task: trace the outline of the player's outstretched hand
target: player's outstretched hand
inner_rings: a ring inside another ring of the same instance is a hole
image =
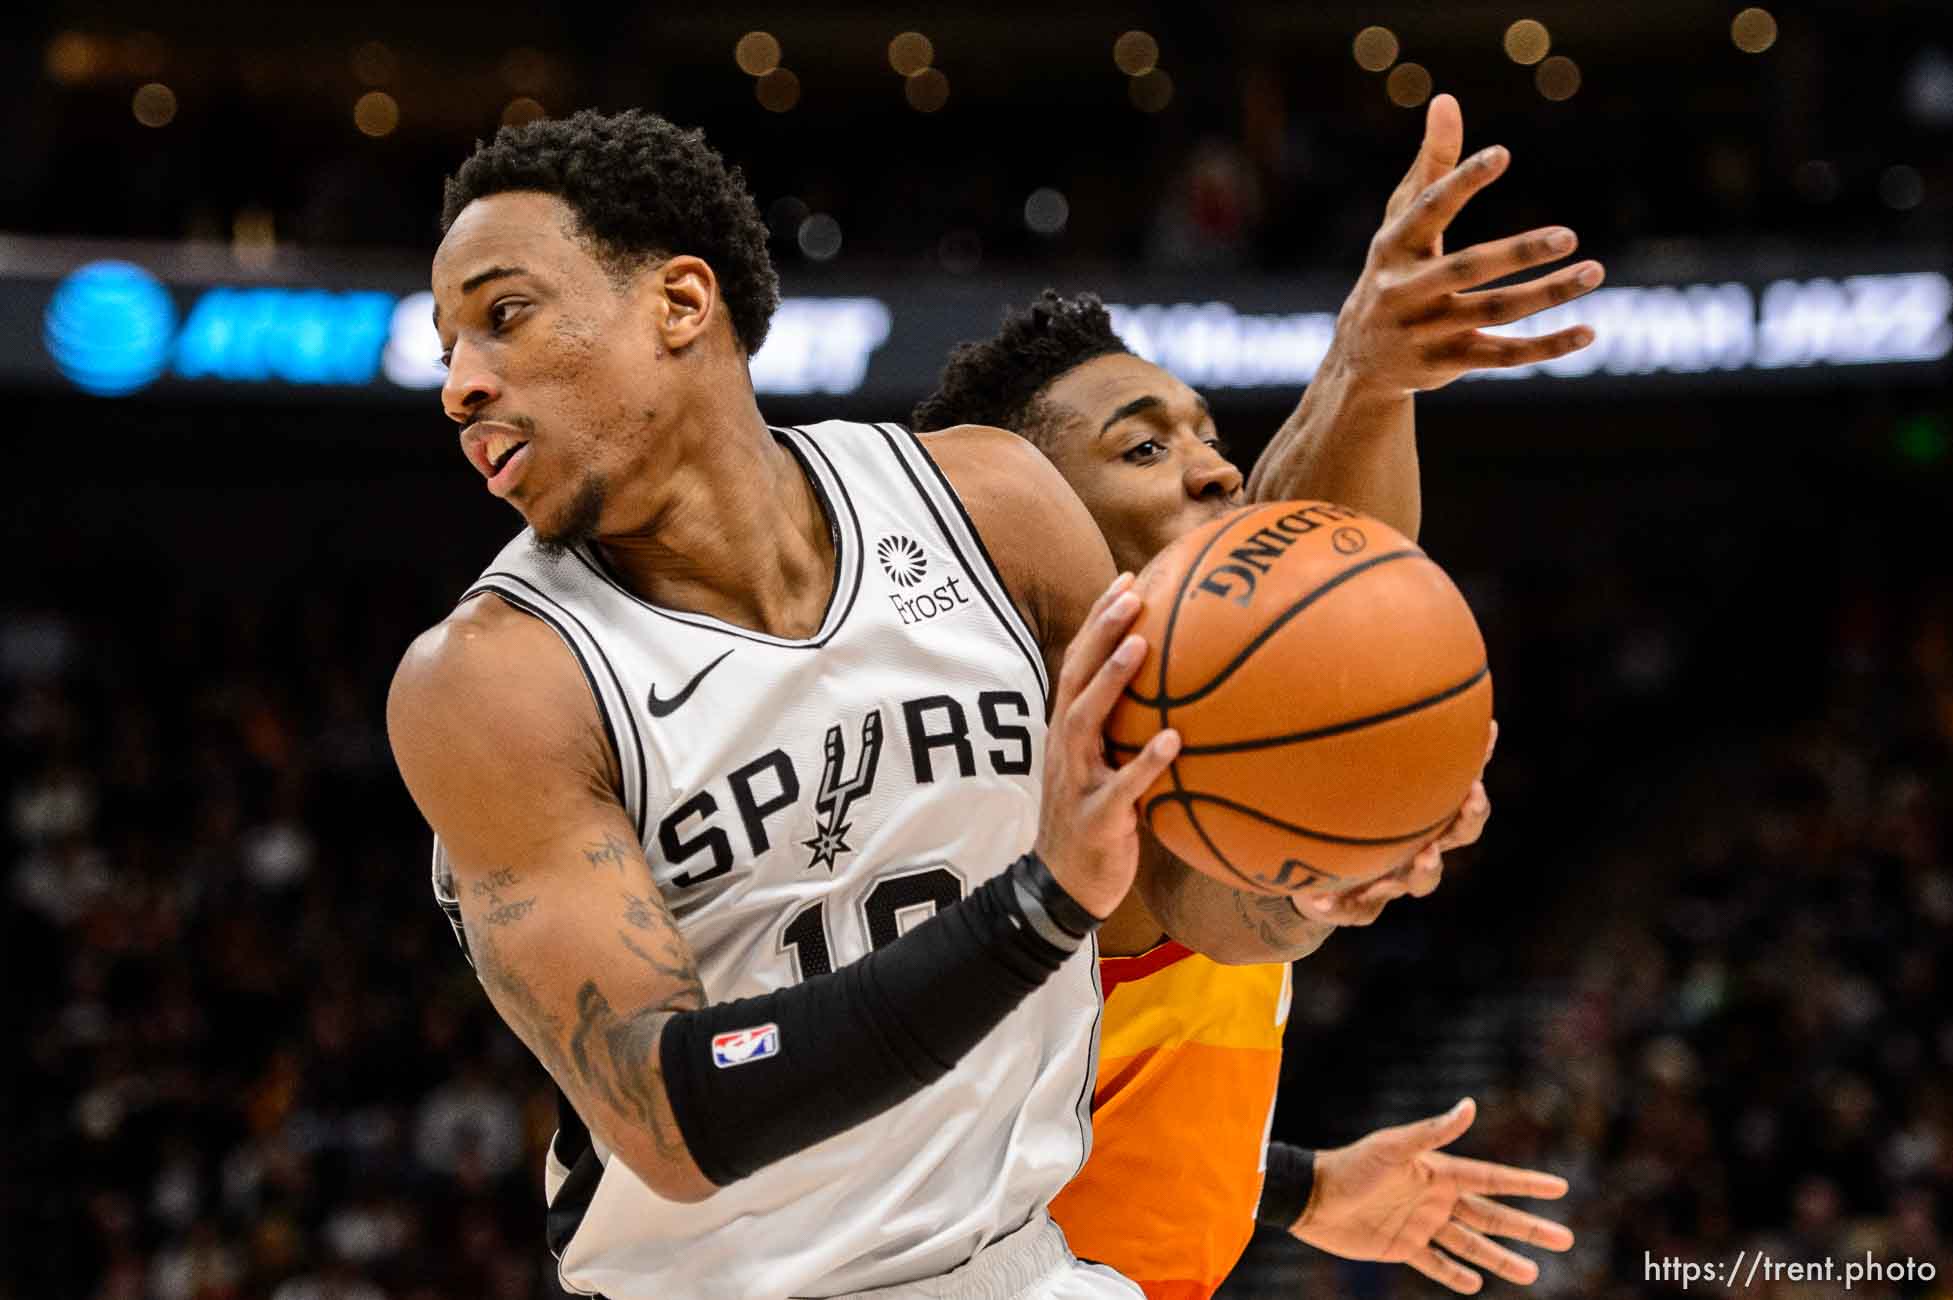
[[[1502,145],[1482,149],[1461,164],[1462,114],[1454,96],[1440,95],[1431,102],[1421,151],[1387,203],[1385,222],[1373,238],[1364,270],[1339,314],[1336,337],[1353,372],[1367,381],[1405,392],[1439,388],[1469,371],[1546,361],[1589,345],[1594,337],[1591,327],[1575,326],[1535,338],[1511,338],[1485,333],[1484,328],[1516,321],[1584,294],[1599,284],[1605,273],[1599,262],[1588,260],[1518,284],[1483,290],[1481,285],[1567,257],[1578,246],[1574,231],[1560,227],[1542,228],[1444,254],[1443,233],[1470,198],[1504,173],[1511,157]]]
[[[1475,1103],[1467,1097],[1444,1114],[1409,1124],[1378,1130],[1345,1147],[1317,1152],[1311,1202],[1290,1233],[1300,1240],[1342,1258],[1404,1263],[1461,1295],[1478,1293],[1484,1280],[1468,1263],[1516,1284],[1528,1285],[1538,1278],[1538,1264],[1490,1240],[1500,1236],[1555,1251],[1569,1250],[1575,1238],[1567,1227],[1488,1198],[1510,1196],[1558,1199],[1568,1190],[1564,1180],[1548,1173],[1448,1155],[1438,1150],[1459,1138],[1475,1121]]]
[[[1492,810],[1482,777],[1494,751],[1498,735],[1498,724],[1493,720],[1479,779],[1475,780],[1463,805],[1441,832],[1407,864],[1378,879],[1350,889],[1297,898],[1297,909],[1314,919],[1336,926],[1366,926],[1375,921],[1388,902],[1405,895],[1421,898],[1430,895],[1442,881],[1444,851],[1469,845],[1480,839]]]
[[[1130,574],[1123,574],[1100,596],[1065,652],[1056,688],[1045,756],[1038,852],[1061,885],[1086,909],[1103,919],[1115,910],[1133,883],[1139,852],[1137,800],[1179,752],[1180,736],[1170,728],[1161,732],[1137,755],[1116,770],[1107,763],[1103,735],[1109,713],[1146,655],[1145,639],[1127,633],[1142,606]]]

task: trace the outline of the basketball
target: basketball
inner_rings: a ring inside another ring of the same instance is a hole
[[[1483,639],[1466,601],[1444,571],[1401,533],[1350,509],[1322,502],[1282,502],[1246,508],[1197,529],[1161,552],[1140,575],[1135,589],[1145,603],[1132,629],[1147,639],[1147,656],[1107,722],[1107,743],[1114,763],[1128,759],[1165,727],[1181,732],[1182,752],[1140,801],[1141,816],[1164,845],[1186,863],[1239,888],[1273,894],[1358,883],[1403,865],[1458,812],[1482,766],[1492,713],[1492,687]]]

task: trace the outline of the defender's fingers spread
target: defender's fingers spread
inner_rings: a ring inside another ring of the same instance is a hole
[[[1526,1286],[1538,1279],[1538,1267],[1536,1263],[1496,1243],[1455,1221],[1446,1223],[1434,1236],[1434,1241],[1451,1253],[1510,1282]]]
[[[1414,278],[1419,290],[1431,293],[1469,289],[1564,257],[1577,246],[1573,231],[1563,228],[1545,228],[1520,235],[1470,246],[1437,259]]]
[[[1576,1237],[1566,1226],[1477,1195],[1468,1195],[1460,1200],[1454,1210],[1454,1217],[1461,1222],[1486,1234],[1522,1241],[1530,1245],[1561,1252],[1571,1249]]]
[[[1442,1172],[1468,1192],[1476,1194],[1554,1199],[1564,1196],[1568,1188],[1567,1180],[1549,1173],[1469,1158],[1445,1156]]]
[[[1410,1266],[1431,1280],[1457,1293],[1468,1295],[1476,1294],[1482,1286],[1481,1276],[1428,1246],[1412,1253],[1406,1261]]]
[[[1424,189],[1401,217],[1397,239],[1402,247],[1413,250],[1426,249],[1436,241],[1468,200],[1502,173],[1509,159],[1509,153],[1501,146],[1493,146],[1474,155],[1463,164]]]

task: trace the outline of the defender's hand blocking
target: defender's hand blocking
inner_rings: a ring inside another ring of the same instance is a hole
[[[1405,1263],[1425,1276],[1463,1295],[1478,1292],[1483,1276],[1457,1261],[1463,1260],[1523,1286],[1538,1279],[1538,1264],[1488,1239],[1497,1235],[1558,1252],[1570,1249],[1575,1237],[1565,1226],[1488,1199],[1496,1195],[1559,1199],[1568,1190],[1565,1180],[1548,1173],[1448,1155],[1438,1151],[1465,1133],[1475,1118],[1475,1103],[1467,1098],[1442,1115],[1374,1132],[1346,1147],[1317,1152],[1311,1203],[1290,1231],[1297,1239],[1343,1258]]]
[[[1443,233],[1471,197],[1503,174],[1511,157],[1501,145],[1483,149],[1459,165],[1463,120],[1455,97],[1441,94],[1431,102],[1422,149],[1386,205],[1386,220],[1372,240],[1365,268],[1340,312],[1336,332],[1350,366],[1366,380],[1406,392],[1439,388],[1471,370],[1517,366],[1555,358],[1588,345],[1595,335],[1589,326],[1575,326],[1535,338],[1508,338],[1482,332],[1484,328],[1516,321],[1589,292],[1605,277],[1600,262],[1589,260],[1520,284],[1479,291],[1480,285],[1563,258],[1578,246],[1574,231],[1554,226],[1444,254]]]
[[[1103,735],[1109,713],[1146,655],[1142,637],[1125,635],[1141,609],[1132,574],[1123,574],[1100,596],[1064,655],[1054,697],[1045,757],[1038,851],[1057,880],[1073,898],[1096,916],[1108,917],[1126,895],[1134,879],[1139,853],[1137,799],[1171,762],[1181,747],[1177,731],[1163,730],[1133,759],[1115,770],[1107,763]]]

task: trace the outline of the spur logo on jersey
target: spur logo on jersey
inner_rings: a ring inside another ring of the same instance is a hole
[[[1020,690],[989,690],[967,695],[940,694],[898,701],[885,723],[882,708],[871,708],[860,725],[860,748],[850,770],[845,741],[850,725],[840,721],[827,728],[819,757],[775,747],[698,787],[663,814],[652,838],[653,860],[674,869],[660,881],[682,890],[716,880],[775,851],[803,847],[814,853],[803,869],[825,865],[831,870],[872,832],[861,820],[890,790],[987,775],[1026,776],[1032,771],[1035,727],[1043,712]],[[893,774],[882,770],[883,748],[892,748]],[[811,810],[802,803],[803,790],[812,789]]]
[[[852,776],[842,777],[846,745],[841,723],[829,727],[825,740],[823,772],[815,803],[820,819],[815,836],[801,843],[812,851],[808,869],[824,865],[832,872],[839,854],[853,851],[846,837],[852,826],[845,820],[854,801],[872,790],[882,747],[882,721],[879,709],[870,712],[862,724],[861,745]]]
[[[1227,598],[1244,607],[1250,603],[1259,574],[1267,572],[1298,539],[1330,523],[1359,517],[1356,511],[1328,503],[1313,503],[1278,517],[1272,525],[1256,530],[1228,552],[1226,561],[1209,569],[1196,586],[1199,591]],[[1337,551],[1348,555],[1364,548],[1363,534],[1352,528],[1339,528],[1334,535]]]
[[[777,1024],[769,1023],[759,1026],[717,1034],[711,1040],[713,1062],[717,1068],[728,1068],[775,1056],[780,1051],[780,1036]]]

